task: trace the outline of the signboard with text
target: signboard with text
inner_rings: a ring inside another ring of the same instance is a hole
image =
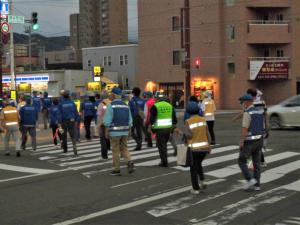
[[[289,73],[289,62],[287,61],[251,61],[250,64],[250,80],[273,80],[284,79],[288,79]]]
[[[101,90],[100,83],[98,82],[88,82],[87,86],[87,90],[90,91],[100,91]]]
[[[31,84],[25,83],[20,83],[22,84],[18,84],[18,91],[20,92],[31,93]]]

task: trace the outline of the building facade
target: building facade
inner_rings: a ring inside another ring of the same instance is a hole
[[[218,107],[224,109],[234,109],[240,107],[237,99],[249,88],[257,88],[264,93],[263,97],[269,105],[275,104],[287,98],[300,92],[300,64],[296,62],[300,55],[300,26],[300,0],[252,0],[248,1],[228,0],[213,0],[209,1],[201,0],[190,0],[191,65],[191,86],[192,94],[199,95],[206,90],[212,90]],[[181,33],[181,10],[184,6],[184,1],[178,0],[138,0],[139,24],[139,85],[148,89],[164,90],[177,102],[184,91],[185,71],[183,67],[185,59],[185,50],[182,44]],[[193,64],[196,59],[201,61],[199,69]],[[157,12],[158,7],[163,13]]]
[[[116,0],[112,1],[106,0],[79,0],[79,7],[80,11],[79,16],[79,48],[83,48],[100,46],[107,45],[115,45],[124,44],[128,43],[128,31],[127,8],[127,0]],[[73,40],[74,38],[70,38]]]
[[[118,74],[117,81],[123,89],[128,89],[133,87],[138,83],[136,82],[137,76],[138,54],[138,45],[134,44],[130,44],[126,45],[106,46],[101,47],[89,48],[82,49],[83,69],[84,71],[88,71],[92,74],[94,66],[100,66],[104,68],[105,76],[107,72],[114,72]],[[111,79],[115,81],[115,78],[109,77]]]
[[[76,50],[76,49],[72,47],[61,51],[56,51],[46,52],[45,54],[46,68],[50,70],[56,69],[82,69],[82,58],[81,50]]]
[[[70,46],[71,46],[76,49],[81,49],[79,35],[80,35],[80,31],[79,27],[80,23],[80,14],[76,13],[78,14],[71,14],[70,17]]]

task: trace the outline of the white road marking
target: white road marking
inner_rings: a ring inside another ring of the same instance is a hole
[[[44,157],[39,157],[39,160],[44,161],[45,160],[54,159],[57,157],[51,156],[42,156]]]
[[[210,195],[204,198],[199,201],[195,201],[195,198],[189,195],[167,203],[162,205],[157,206],[152,209],[146,212],[155,217],[160,217],[181,210],[212,200],[226,195],[234,192],[241,189],[241,185],[236,185],[232,187],[231,187],[229,191],[226,191],[218,193],[214,195]]]
[[[150,180],[157,178],[166,176],[171,175],[178,173],[180,173],[176,171],[176,172],[167,173],[159,175],[146,178],[142,179],[129,182],[118,185],[112,186],[111,188],[123,187],[124,186],[137,183]]]
[[[57,172],[57,170],[53,170],[45,169],[34,168],[18,166],[11,165],[5,164],[0,164],[0,168],[1,170],[5,170],[17,172],[29,173],[38,174],[47,174]]]
[[[236,158],[236,153],[228,156],[222,156],[209,159],[203,161],[204,165],[207,163],[211,162],[213,164],[218,163],[230,158],[230,160],[234,159],[235,156]],[[218,148],[214,148],[212,151],[212,154],[218,154],[216,153],[226,152],[230,151],[235,150],[239,147],[235,145],[230,145],[232,146],[227,146]],[[137,163],[136,166],[153,166],[157,165],[160,161],[160,159],[158,159],[154,160],[140,163]],[[168,162],[171,163],[175,162],[177,161],[177,157],[168,157]],[[185,170],[183,171],[189,170],[189,168],[179,167],[181,166],[176,166],[172,168],[175,168],[181,170]],[[212,160],[208,162],[205,162],[209,160]],[[224,159],[225,158],[227,159]]]
[[[95,158],[97,159],[80,160],[72,162],[62,163],[58,165],[60,166],[69,166],[81,164],[93,162],[95,162],[99,161],[99,158]],[[148,158],[152,157],[157,156],[159,155],[158,151],[154,153],[153,153],[137,155],[138,156],[132,156],[132,160],[136,160],[141,159]]]
[[[175,190],[156,195],[146,198],[128,203],[123,204],[115,207],[110,208],[96,212],[90,214],[61,222],[53,225],[69,225],[82,222],[87,220],[94,219],[94,218],[109,214],[124,210],[135,207],[151,202],[155,201],[185,192],[190,190],[192,188],[189,186],[181,188]],[[218,183],[223,181],[223,179],[218,179],[210,182],[210,184]]]
[[[281,177],[285,176],[285,174],[292,172],[299,169],[300,164],[300,160],[290,163],[277,167],[271,169],[266,171],[261,174],[261,183],[266,183],[272,181],[276,179],[280,179]]]
[[[283,222],[287,223],[292,224],[300,225],[300,222],[299,221],[291,220],[284,220]]]
[[[205,174],[208,175],[213,176],[219,178],[224,178],[237,174],[241,172],[239,167],[236,162],[236,164],[231,165],[224,168],[223,168],[208,172]],[[295,156],[299,155],[299,153],[293,152],[283,152],[285,153],[281,153],[266,157],[266,162],[271,163],[285,159]],[[205,163],[205,160],[204,161]]]
[[[197,220],[193,219],[194,222],[198,222],[194,225],[207,225],[216,224],[221,225],[226,224],[230,224],[230,222],[240,216],[255,212],[257,208],[262,206],[276,203],[291,196],[295,195],[295,192],[289,192],[284,190],[284,186],[281,186],[270,190],[253,196],[248,198],[229,205],[224,206],[222,210],[216,212],[204,218]]]
[[[300,192],[300,180],[297,181],[292,183],[285,186],[283,187],[288,190],[296,191]],[[292,219],[299,220],[300,222],[300,217],[291,217]]]

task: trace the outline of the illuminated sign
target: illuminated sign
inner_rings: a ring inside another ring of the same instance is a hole
[[[87,90],[90,91],[100,91],[101,90],[100,83],[98,82],[89,82],[87,85]]]
[[[32,83],[45,82],[49,82],[49,75],[17,75],[16,78],[16,82],[19,83]],[[11,77],[9,76],[5,76],[4,75],[2,83],[10,83],[11,81]]]
[[[31,91],[31,84],[25,83],[21,83],[23,84],[19,84],[18,87],[18,91],[21,92],[25,92],[30,93]]]

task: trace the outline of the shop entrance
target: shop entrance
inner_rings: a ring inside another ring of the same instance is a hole
[[[184,106],[184,84],[182,83],[160,83],[159,86],[159,90],[163,91],[164,94],[169,97],[170,100],[172,105],[176,108],[183,108]]]
[[[194,95],[196,96],[201,100],[202,100],[204,99],[204,95],[205,91],[211,91],[212,95],[212,98],[214,98],[214,82],[210,80],[194,80],[193,91],[194,91]]]

